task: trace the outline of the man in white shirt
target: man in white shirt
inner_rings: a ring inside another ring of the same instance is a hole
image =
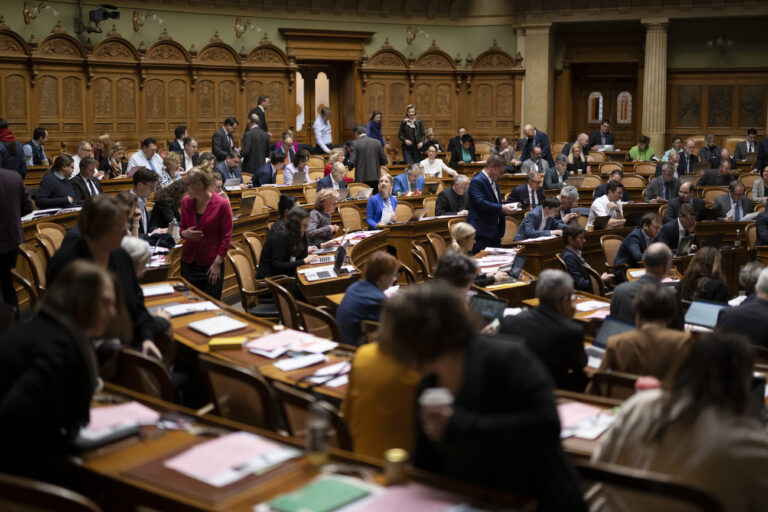
[[[613,220],[619,219],[623,219],[623,210],[620,200],[623,194],[623,185],[615,181],[608,181],[606,184],[606,193],[594,200],[591,206],[588,218],[588,226],[593,226],[596,218],[606,216],[611,216],[610,225]]]
[[[76,153],[73,157],[73,164],[74,168],[73,177],[79,174],[80,170],[80,161],[87,157],[93,157],[93,152],[92,145],[87,141],[82,141],[78,143]],[[96,179],[100,178],[97,174]]]
[[[167,173],[163,172],[164,168],[161,157],[156,153],[157,149],[157,143],[155,138],[148,138],[143,140],[141,150],[133,154],[129,160],[128,167],[129,171],[136,167],[145,167],[153,171],[158,175],[160,182],[160,188],[167,186],[172,181],[168,177]]]
[[[33,133],[33,138],[23,145],[23,151],[28,166],[50,165],[44,150],[44,145],[48,139],[48,131],[42,127],[37,127]]]
[[[316,144],[316,151],[319,153],[330,153],[330,151],[333,147],[332,138],[332,131],[330,122],[331,110],[327,107],[323,107],[321,111],[321,116],[315,119],[313,126],[314,133]]]

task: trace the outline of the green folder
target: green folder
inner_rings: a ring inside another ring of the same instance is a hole
[[[269,502],[270,507],[281,512],[331,512],[369,495],[369,491],[332,477],[312,482],[299,490],[292,493],[280,496]]]

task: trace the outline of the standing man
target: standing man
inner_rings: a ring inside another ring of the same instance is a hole
[[[230,179],[237,179],[242,183],[241,169],[240,164],[240,156],[233,151],[230,151],[224,161],[216,165],[215,170],[221,174],[225,182]]]
[[[241,142],[241,147],[240,156],[242,159],[242,165],[243,171],[252,174],[257,170],[263,166],[269,154],[270,142],[270,137],[268,133],[261,128],[261,123],[260,119],[256,113],[250,113],[248,120],[248,129],[243,135]]]
[[[266,110],[270,107],[271,103],[270,97],[267,95],[260,95],[257,101],[257,106],[249,112],[249,119],[252,114],[254,114],[258,117],[259,121],[259,126],[271,139],[272,134],[268,132],[268,128],[266,120],[265,115]]]
[[[32,166],[49,165],[49,162],[44,150],[44,145],[48,139],[48,131],[40,126],[34,130],[32,139],[23,145],[23,151],[27,162],[27,166]]]
[[[349,170],[355,170],[355,181],[367,184],[374,189],[377,184],[380,176],[380,167],[386,165],[388,161],[383,147],[378,140],[373,139],[367,136],[364,124],[356,123],[353,129],[356,139],[352,144],[349,160]]]
[[[524,135],[518,142],[517,150],[522,152],[520,160],[524,162],[530,157],[534,147],[537,146],[541,148],[541,154],[542,158],[546,159],[550,167],[554,167],[554,160],[551,154],[549,140],[547,134],[536,129],[533,125],[526,124],[523,131]]]
[[[21,222],[21,217],[33,211],[33,204],[24,186],[22,177],[18,172],[0,168],[0,286],[3,302],[13,307],[17,307],[17,299],[13,283],[11,271],[15,266],[17,258],[18,246],[25,241],[24,233]]]
[[[224,160],[229,151],[235,150],[233,139],[233,134],[239,123],[234,117],[229,117],[225,119],[223,126],[219,130],[215,131],[212,137],[212,151],[218,163]]]
[[[608,146],[606,145],[614,146],[614,136],[610,131],[610,122],[607,120],[603,120],[599,130],[589,135],[588,144],[590,150],[596,146]]]
[[[178,126],[174,129],[175,140],[170,143],[169,147],[169,151],[173,151],[182,154],[184,145],[184,140],[188,137],[187,130],[186,126]]]
[[[467,193],[470,183],[469,177],[465,175],[460,174],[455,177],[452,187],[443,189],[438,195],[435,206],[435,216],[452,215],[467,215],[468,194]]]
[[[78,143],[76,153],[73,157],[73,168],[74,166],[73,176],[75,176],[79,173],[81,168],[80,163],[82,159],[89,157],[93,158],[93,149],[91,144],[87,141],[82,141]]]
[[[70,179],[74,194],[75,204],[82,205],[88,197],[94,196],[103,193],[99,180],[95,178],[95,173],[98,163],[93,157],[85,157],[79,162],[80,171],[77,175]]]
[[[323,107],[320,112],[321,116],[316,118],[313,124],[313,128],[316,144],[316,152],[321,154],[324,153],[330,153],[330,151],[333,147],[332,138],[332,131],[330,121],[331,111],[329,107]]]
[[[693,153],[695,148],[695,143],[692,138],[687,138],[683,146],[683,152],[681,153],[678,168],[678,176],[686,175],[692,173],[694,169],[694,164],[698,163],[698,157]]]
[[[751,127],[747,132],[746,140],[738,143],[734,153],[734,158],[738,161],[745,161],[749,153],[757,152],[757,146],[756,142],[757,136],[757,130]]]
[[[497,181],[504,172],[506,165],[505,159],[498,155],[491,155],[486,162],[486,167],[472,178],[469,187],[468,213],[467,222],[476,228],[476,241],[472,252],[477,252],[488,246],[499,247],[505,230],[504,214],[512,214],[513,208],[512,204],[502,204],[502,197]]]

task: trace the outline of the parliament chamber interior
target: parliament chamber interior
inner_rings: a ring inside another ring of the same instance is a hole
[[[638,1],[397,0],[381,4],[364,0],[240,0],[91,3],[24,0],[0,8],[0,509],[68,511],[420,511],[425,510],[768,511],[768,329],[768,38],[768,3],[762,0]]]

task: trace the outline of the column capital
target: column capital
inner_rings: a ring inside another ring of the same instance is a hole
[[[666,31],[669,25],[669,18],[648,18],[646,19],[640,19],[641,22],[647,30],[653,30]]]

